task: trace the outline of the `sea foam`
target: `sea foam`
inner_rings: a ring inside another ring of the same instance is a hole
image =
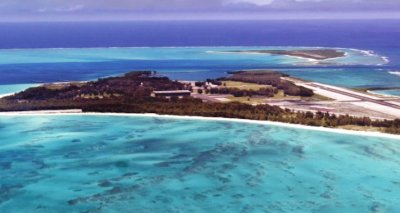
[[[388,73],[392,74],[393,75],[400,76],[400,71],[389,71]]]

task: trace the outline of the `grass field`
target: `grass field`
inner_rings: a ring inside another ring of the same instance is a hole
[[[274,97],[251,97],[253,98],[245,97],[229,97],[228,99],[232,101],[237,101],[242,103],[253,104],[262,104],[266,102],[266,100],[292,100],[294,99],[312,101],[327,101],[331,100],[331,99],[315,94],[314,96],[310,97],[288,96],[285,95],[283,90],[279,90],[277,94],[276,93]],[[223,85],[230,88],[236,88],[244,90],[258,90],[264,88],[272,87],[273,86],[266,85],[262,85],[253,83],[249,83],[234,81],[222,81]]]
[[[259,89],[271,87],[272,86],[265,85],[261,85],[253,83],[249,83],[233,81],[222,81],[223,85],[226,85],[226,87],[235,88],[246,90],[259,90]]]

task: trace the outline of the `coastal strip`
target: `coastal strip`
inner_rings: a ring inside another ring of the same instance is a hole
[[[9,96],[16,94],[14,93],[10,93],[8,94],[0,94],[0,98],[6,97]]]
[[[375,137],[394,139],[400,140],[400,135],[396,135],[378,132],[366,131],[360,131],[330,128],[324,127],[318,127],[295,124],[284,123],[280,122],[268,121],[254,120],[233,118],[213,117],[189,116],[167,115],[163,115],[151,113],[143,113],[139,114],[127,113],[107,113],[87,112],[83,112],[79,109],[73,109],[69,110],[57,110],[35,111],[29,111],[21,112],[23,111],[13,112],[0,112],[0,120],[2,116],[14,117],[12,116],[58,116],[63,115],[86,116],[109,116],[132,117],[138,117],[161,118],[169,119],[186,120],[195,120],[210,121],[231,122],[264,125],[276,126],[280,127],[300,129],[312,131],[327,132],[341,134]]]
[[[400,97],[397,95],[386,94],[382,93],[376,92],[377,90],[366,90],[367,93],[383,97],[397,99]],[[378,90],[380,91],[400,91],[400,89],[386,89],[384,90]]]
[[[375,95],[369,91],[363,92],[341,87],[324,84],[316,82],[310,82],[299,79],[288,77],[284,77],[284,79],[292,82],[299,86],[303,86],[304,87],[312,90],[316,94],[333,99],[333,101],[327,101],[322,104],[317,105],[324,106],[328,106],[334,104],[338,106],[337,108],[343,111],[344,106],[350,107],[348,111],[344,111],[346,115],[347,114],[355,115],[354,111],[360,114],[357,115],[362,118],[362,116],[380,120],[389,119],[396,119],[400,118],[400,98],[395,96],[390,97],[382,95]],[[341,114],[334,110],[329,111],[335,114]],[[372,113],[376,114],[374,117]],[[378,114],[381,117],[377,117]]]
[[[221,52],[228,53],[235,53],[256,54],[261,54],[282,55],[294,57],[298,57],[308,59],[312,59],[312,61],[317,61],[322,60],[333,59],[337,58],[344,57],[346,56],[346,52],[341,50],[333,49],[313,49],[291,50],[282,50],[276,49],[278,50],[241,50],[223,51]]]

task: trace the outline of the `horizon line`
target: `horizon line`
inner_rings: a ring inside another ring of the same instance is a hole
[[[371,18],[365,18],[355,17],[353,18],[259,18],[229,19],[231,18],[226,19],[222,18],[198,19],[68,19],[48,20],[42,19],[32,20],[8,20],[0,19],[0,23],[52,23],[83,22],[81,23],[88,22],[189,22],[194,21],[192,22],[211,21],[366,21],[391,20],[395,21],[399,20],[400,22],[400,17],[383,17],[379,18],[375,17]]]

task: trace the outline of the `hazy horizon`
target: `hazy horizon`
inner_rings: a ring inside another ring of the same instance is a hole
[[[50,2],[46,0],[32,0],[28,2],[20,0],[2,0],[0,3],[0,22],[32,22],[83,21],[119,21],[150,20],[290,20],[319,19],[323,20],[332,19],[400,19],[400,5],[397,0],[205,0],[201,1],[195,0],[149,0],[145,1],[139,0],[118,0],[114,1],[100,0],[59,0]]]

